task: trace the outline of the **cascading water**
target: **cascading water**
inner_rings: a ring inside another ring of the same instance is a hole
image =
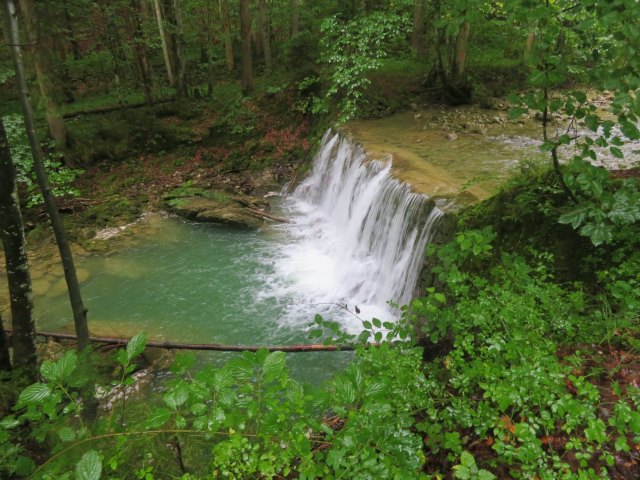
[[[363,149],[348,139],[329,131],[324,136],[311,173],[285,202],[285,209],[289,211],[292,222],[282,226],[290,240],[274,262],[275,278],[281,279],[279,297],[298,299],[287,308],[287,320],[303,319],[308,323],[310,310],[331,313],[332,318],[341,319],[347,330],[356,331],[361,328],[360,322],[341,307],[346,306],[353,313],[357,304],[362,319],[378,318],[384,320],[394,319],[398,314],[387,302],[392,301],[401,305],[410,301],[425,249],[435,223],[442,213],[427,196],[412,192],[409,186],[393,178],[391,174],[391,158],[385,162],[369,159]]]

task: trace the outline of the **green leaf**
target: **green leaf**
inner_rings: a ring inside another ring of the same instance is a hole
[[[624,158],[624,153],[618,148],[614,146],[610,146],[610,151],[613,156],[620,159]]]
[[[69,427],[64,426],[59,430],[58,431],[58,435],[60,439],[64,442],[69,442],[75,440],[76,436],[75,431]]]
[[[147,339],[144,333],[140,333],[131,338],[126,347],[127,357],[129,361],[130,361],[139,355],[143,352],[146,345]]]
[[[49,360],[44,362],[43,363],[40,369],[42,376],[47,380],[51,382],[61,382],[69,377],[75,371],[77,364],[77,354],[73,351],[68,351],[63,357],[56,361]]]
[[[154,411],[147,419],[144,424],[147,429],[155,429],[160,427],[164,425],[170,418],[172,414],[172,411],[166,408],[159,408]]]
[[[376,318],[372,318],[372,322],[375,327],[380,328],[382,327],[382,321]]]
[[[271,352],[265,359],[263,365],[263,369],[266,381],[270,381],[278,377],[285,371],[286,365],[286,356],[284,352]]]
[[[187,401],[188,397],[188,391],[186,385],[179,385],[169,392],[164,395],[163,399],[168,406],[173,409],[177,409],[181,406]]]
[[[53,393],[48,385],[39,383],[36,383],[25,388],[21,393],[18,400],[18,405],[24,405],[33,404],[41,401],[49,397]]]
[[[477,476],[478,480],[493,480],[497,478],[494,474],[486,470],[482,469],[478,471],[478,475]]]
[[[76,466],[76,480],[99,480],[102,472],[102,467],[101,460],[98,454],[95,450],[90,450],[84,454]]]

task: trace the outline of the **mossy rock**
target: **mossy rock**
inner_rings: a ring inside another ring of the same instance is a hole
[[[264,205],[264,203],[253,197],[228,193],[218,189],[205,189],[188,184],[177,188],[163,197],[164,205],[171,211],[185,218],[201,222],[223,224],[252,229],[260,228],[264,223],[264,219],[250,210]]]

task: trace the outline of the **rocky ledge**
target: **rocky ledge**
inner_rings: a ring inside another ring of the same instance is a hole
[[[187,219],[203,222],[223,224],[252,229],[259,228],[264,225],[265,219],[278,220],[284,220],[270,215],[265,211],[268,207],[268,203],[258,198],[247,195],[227,192],[221,189],[211,188],[204,188],[187,184],[173,190],[163,197],[163,202],[167,209]]]

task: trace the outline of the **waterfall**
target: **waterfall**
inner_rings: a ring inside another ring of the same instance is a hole
[[[283,226],[292,239],[274,266],[280,277],[292,279],[289,288],[295,288],[303,306],[296,315],[311,306],[321,313],[330,310],[332,318],[339,317],[347,329],[358,332],[362,325],[354,316],[335,306],[346,305],[352,313],[358,304],[361,319],[397,319],[398,311],[388,304],[389,300],[402,306],[411,300],[424,255],[424,250],[435,224],[442,213],[427,196],[413,192],[408,185],[397,180],[391,174],[391,157],[385,161],[371,160],[362,148],[343,136],[328,131],[324,136],[311,173],[285,201],[293,222]],[[320,307],[333,304],[334,309]]]

